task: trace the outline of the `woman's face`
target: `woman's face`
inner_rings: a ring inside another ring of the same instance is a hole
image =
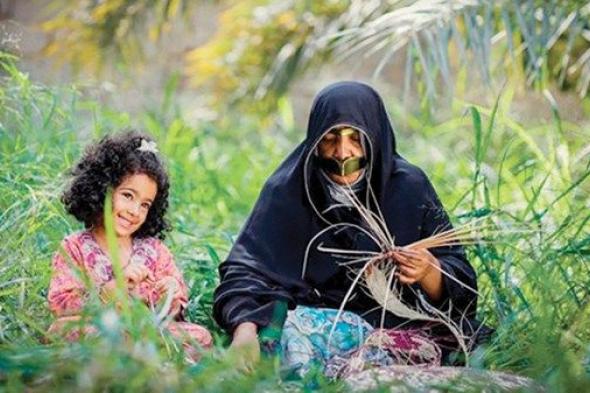
[[[360,158],[364,156],[363,148],[361,142],[361,136],[359,131],[346,127],[340,127],[331,130],[323,136],[318,145],[318,153],[323,158],[336,160],[342,162],[349,158],[354,157]],[[344,176],[332,173],[328,173],[329,177],[338,184],[350,184],[355,182],[359,177],[361,173],[361,169]]]
[[[113,217],[115,233],[119,237],[129,237],[138,230],[145,221],[150,208],[157,194],[157,183],[147,175],[143,174],[134,174],[126,177],[118,187],[116,187],[113,193]]]

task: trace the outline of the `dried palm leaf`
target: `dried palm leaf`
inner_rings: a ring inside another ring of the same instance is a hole
[[[421,307],[411,307],[403,303],[401,293],[397,290],[396,279],[397,266],[395,259],[397,255],[401,255],[409,250],[428,249],[443,247],[481,243],[485,238],[481,234],[494,235],[494,226],[482,224],[486,218],[477,219],[466,225],[441,231],[429,237],[402,247],[396,245],[376,201],[375,195],[369,186],[369,194],[372,198],[376,207],[375,212],[364,206],[349,187],[346,193],[350,202],[360,216],[364,226],[348,223],[339,223],[330,225],[319,233],[310,241],[306,250],[302,276],[305,276],[310,250],[315,241],[321,236],[331,231],[349,228],[358,230],[367,235],[381,251],[350,250],[324,246],[322,242],[316,250],[329,253],[335,257],[346,260],[338,264],[350,269],[353,274],[352,282],[339,307],[329,338],[331,340],[335,327],[356,288],[366,289],[368,293],[382,308],[381,324],[383,328],[386,311],[404,319],[444,324],[452,333],[463,352],[468,355],[468,337],[465,337],[459,325],[451,317],[452,303],[446,313],[429,304],[425,297],[417,294]],[[431,264],[444,275],[478,296],[477,291],[448,273],[436,264]]]

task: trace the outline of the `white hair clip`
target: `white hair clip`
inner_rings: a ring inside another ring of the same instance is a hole
[[[151,152],[155,154],[159,152],[158,151],[157,146],[155,141],[148,141],[144,139],[141,140],[141,144],[137,149],[137,150],[142,151]]]

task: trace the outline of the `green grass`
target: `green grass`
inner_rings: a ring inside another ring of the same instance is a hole
[[[200,391],[208,392],[286,390],[293,386],[280,381],[277,365],[271,361],[262,364],[253,375],[240,374],[222,348],[225,339],[210,317],[212,294],[217,282],[217,268],[250,210],[265,179],[304,134],[304,127],[294,127],[287,117],[281,121],[288,128],[275,132],[259,128],[254,120],[231,118],[221,124],[188,124],[174,104],[174,83],[170,84],[163,104],[135,116],[108,109],[69,87],[43,87],[30,81],[8,58],[4,58],[0,95],[0,382],[0,390],[67,391]],[[498,330],[491,344],[471,358],[472,366],[520,373],[547,385],[551,391],[590,391],[590,311],[588,305],[590,286],[590,164],[588,124],[568,124],[555,111],[553,123],[523,124],[511,118],[511,92],[507,89],[491,109],[457,102],[453,117],[433,123],[398,110],[398,106],[390,105],[395,122],[404,125],[397,137],[400,153],[426,170],[456,223],[484,215],[507,233],[492,244],[468,249],[480,280],[480,317]],[[88,309],[102,331],[101,337],[75,344],[41,344],[52,318],[45,303],[52,255],[65,235],[81,227],[65,214],[58,198],[64,184],[64,175],[87,142],[105,133],[130,126],[143,129],[154,135],[167,161],[172,181],[170,218],[174,228],[167,240],[190,288],[189,319],[207,326],[217,335],[217,349],[198,366],[187,366],[171,341],[162,338],[143,307],[134,307],[115,318],[112,310]],[[339,391],[343,386],[319,381],[323,390]],[[121,331],[126,330],[135,340],[123,340]]]

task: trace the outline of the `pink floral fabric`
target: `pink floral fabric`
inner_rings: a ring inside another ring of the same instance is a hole
[[[359,349],[346,356],[334,356],[326,365],[327,375],[337,378],[343,378],[367,369],[377,367],[384,367],[394,365],[408,365],[420,367],[435,367],[441,365],[442,354],[439,346],[419,330],[383,329],[374,329]]]
[[[52,263],[52,276],[49,287],[48,298],[49,307],[58,318],[48,331],[55,333],[68,321],[79,314],[85,303],[88,293],[87,287],[84,283],[88,281],[99,287],[114,278],[113,267],[108,255],[102,250],[91,233],[87,231],[71,234],[63,240],[60,251],[55,254]],[[212,335],[203,327],[196,324],[181,321],[182,312],[188,301],[188,290],[181,273],[177,267],[169,250],[158,238],[134,239],[132,251],[129,263],[137,263],[145,265],[152,272],[152,277],[145,280],[128,293],[140,299],[150,307],[155,307],[166,295],[160,295],[156,288],[156,283],[164,278],[172,284],[172,302],[168,312],[170,318],[175,320],[169,323],[168,329],[172,335],[185,341],[196,341],[203,349],[212,346]],[[77,339],[78,334],[68,338]]]

